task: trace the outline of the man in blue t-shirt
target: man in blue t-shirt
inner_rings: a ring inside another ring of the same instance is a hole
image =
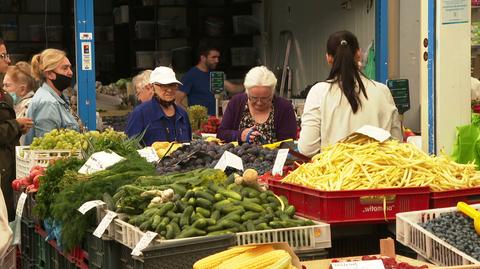
[[[215,70],[219,62],[220,56],[220,52],[217,48],[209,47],[200,51],[200,56],[198,64],[190,69],[183,77],[182,80],[183,86],[180,87],[180,91],[177,91],[176,96],[176,104],[181,105],[186,95],[188,97],[188,106],[195,105],[201,105],[207,107],[209,115],[215,115],[216,111],[215,104],[215,97],[210,88],[210,71]],[[231,93],[237,93],[243,91],[243,87],[241,85],[237,85],[225,80],[224,85],[226,90]]]

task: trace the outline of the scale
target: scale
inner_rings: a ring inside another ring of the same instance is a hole
[[[387,85],[390,90],[397,108],[399,112],[399,114],[403,115],[404,113],[410,109],[409,85],[409,83],[408,79],[390,79],[392,80],[387,80]]]
[[[215,96],[216,117],[218,118],[219,116],[219,105],[221,100],[223,100],[223,97],[225,90],[224,86],[225,76],[224,72],[220,71],[211,71],[210,74],[210,90]]]

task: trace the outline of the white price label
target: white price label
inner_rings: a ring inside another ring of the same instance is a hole
[[[95,207],[96,207],[106,204],[103,201],[99,200],[94,200],[86,202],[77,210],[81,213],[84,214],[90,210],[91,209]]]
[[[27,196],[27,194],[22,192],[22,193],[19,198],[17,203],[16,212],[16,218],[21,218],[26,200]]]
[[[243,162],[241,158],[238,156],[226,150],[217,163],[214,168],[222,170],[222,171],[226,169],[226,167],[232,167],[242,171],[244,170],[243,166]]]
[[[78,173],[83,174],[91,174],[100,171],[104,170],[109,167],[123,160],[124,160],[124,158],[117,154],[113,152],[109,152],[101,151],[103,152],[99,152],[92,154],[85,164],[79,169]]]
[[[272,171],[272,175],[277,175],[277,174],[281,176],[283,175],[283,168],[287,158],[288,157],[289,149],[280,149],[277,154]]]
[[[158,234],[154,232],[148,231],[147,231],[137,244],[133,250],[132,249],[131,255],[135,256],[139,256],[143,253],[140,252],[147,247],[150,243]]]
[[[117,213],[116,213],[112,211],[108,211],[108,212],[104,218],[102,220],[93,233],[93,235],[99,238],[101,238],[105,231],[108,227],[115,217],[117,217]]]
[[[147,160],[149,162],[155,162],[159,161],[159,157],[153,148],[154,147],[146,147],[137,151],[139,154],[141,156]]]
[[[382,260],[366,260],[368,261],[363,261],[345,262],[341,262],[331,263],[331,265],[332,269],[385,269]]]

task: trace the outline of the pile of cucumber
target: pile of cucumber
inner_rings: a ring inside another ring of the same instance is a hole
[[[151,206],[145,209],[142,214],[130,216],[129,223],[138,226],[142,231],[150,230],[158,233],[165,239],[171,239],[210,235],[218,235],[241,232],[314,225],[313,221],[294,218],[295,209],[284,196],[276,196],[270,190],[262,191],[246,186],[233,183],[225,186],[211,183],[206,186],[198,186],[190,188],[185,192],[180,194],[176,193],[173,200],[168,202]]]

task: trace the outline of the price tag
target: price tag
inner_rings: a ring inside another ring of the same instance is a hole
[[[95,207],[96,207],[106,204],[103,201],[99,200],[93,200],[91,201],[85,202],[78,210],[80,213],[84,214],[91,209]]]
[[[159,158],[157,154],[153,148],[154,147],[146,147],[144,148],[136,151],[138,152],[140,156],[144,157],[148,162],[155,162],[159,161]]]
[[[150,243],[158,234],[154,232],[148,231],[147,231],[137,244],[133,250],[132,249],[131,255],[135,256],[139,256],[141,255],[141,251],[147,247]]]
[[[79,169],[78,173],[83,174],[91,174],[100,171],[104,170],[109,167],[123,160],[124,160],[124,158],[117,154],[113,152],[108,152],[103,151],[92,154],[85,164]]]
[[[108,227],[115,217],[117,217],[117,213],[116,213],[112,211],[108,211],[108,212],[104,218],[102,220],[93,233],[93,235],[99,238],[101,238],[105,231]]]
[[[223,171],[228,167],[232,167],[242,171],[244,170],[243,166],[243,162],[241,158],[238,156],[226,150],[217,163],[214,168],[216,169],[220,169]]]
[[[385,269],[382,260],[366,260],[368,261],[363,261],[345,262],[341,262],[331,263],[331,265],[332,269]]]
[[[272,171],[272,175],[277,175],[277,174],[281,176],[283,175],[283,168],[287,158],[288,157],[289,149],[280,149],[277,154]]]
[[[22,192],[22,193],[19,198],[17,203],[16,212],[16,218],[21,218],[26,200],[27,196],[27,194]]]

